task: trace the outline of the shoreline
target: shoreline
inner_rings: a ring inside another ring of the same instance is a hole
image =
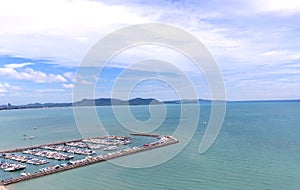
[[[142,152],[161,147],[166,146],[180,142],[178,140],[171,136],[154,134],[156,135],[150,134],[132,134],[130,135],[139,136],[147,136],[161,138],[160,140],[156,141],[153,142],[146,146],[136,146],[134,147],[116,151],[108,153],[108,154],[93,156],[86,157],[85,159],[79,160],[75,164],[69,165],[63,167],[51,169],[51,170],[35,172],[35,173],[24,176],[21,176],[9,179],[5,179],[0,182],[0,186],[1,188],[0,190],[6,190],[5,186],[21,182],[28,180],[37,178],[61,172],[86,166],[117,158],[133,154],[140,152]],[[21,150],[30,149],[33,147],[28,147],[26,148],[19,148],[11,150],[3,151],[4,152],[16,152],[16,150],[20,151]],[[67,141],[55,143],[50,143],[55,145],[60,144],[66,142]],[[33,146],[36,147],[41,147],[45,145],[39,145],[37,146]],[[71,142],[77,142],[82,140],[75,140]]]

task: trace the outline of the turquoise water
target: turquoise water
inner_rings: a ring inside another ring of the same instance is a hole
[[[199,144],[207,122],[209,118],[210,108],[209,104],[201,105],[201,112],[199,126],[192,140],[182,152],[167,162],[154,167],[138,169],[120,167],[109,162],[101,163],[17,184],[10,187],[8,189],[36,190],[41,188],[45,190],[60,189],[68,190],[117,189],[229,189],[292,189],[299,190],[300,184],[300,103],[292,102],[254,102],[250,103],[228,103],[226,117],[221,132],[213,146],[203,156],[197,153]],[[7,149],[19,146],[25,146],[71,139],[80,138],[80,134],[76,127],[73,113],[71,108],[57,108],[53,109],[19,110],[0,111],[0,150]],[[119,125],[110,107],[98,107],[97,111],[104,126],[110,134],[125,135],[129,132]],[[179,121],[180,105],[167,105],[168,113],[166,119],[160,128],[155,133],[172,134]],[[147,106],[137,106],[130,109],[139,120],[147,120],[150,116]],[[86,126],[98,124],[89,121],[88,116],[86,116]],[[36,137],[32,140],[24,140],[24,135]],[[186,122],[188,126],[188,118],[183,118]]]

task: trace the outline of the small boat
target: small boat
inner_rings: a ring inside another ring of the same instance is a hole
[[[116,146],[109,146],[105,148],[102,150],[107,151],[115,150],[119,147]]]
[[[5,172],[12,172],[25,169],[27,167],[25,165],[15,164],[11,164],[11,166],[7,168],[4,169]]]
[[[24,176],[29,176],[31,174],[27,172],[23,172],[19,175]]]

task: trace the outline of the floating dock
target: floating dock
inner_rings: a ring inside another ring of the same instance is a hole
[[[54,167],[50,169],[37,171],[31,174],[30,174],[9,179],[5,179],[0,182],[0,187],[28,180],[33,179],[44,176],[77,168],[109,160],[141,152],[147,151],[152,149],[174,144],[180,142],[172,136],[153,134],[139,134],[135,133],[130,135],[139,136],[144,136],[155,137],[159,139],[159,140],[143,146],[143,145],[116,151],[112,152],[108,154],[92,156],[88,156],[84,159],[75,161],[70,164],[58,167]],[[19,148],[11,150],[0,151],[2,153],[0,154],[20,152],[28,150],[33,149],[41,148],[47,146],[52,146],[66,144],[68,143],[81,142],[86,139],[78,139],[80,140],[66,141],[56,143],[46,144],[35,146],[23,148]],[[101,136],[97,138],[102,138]]]

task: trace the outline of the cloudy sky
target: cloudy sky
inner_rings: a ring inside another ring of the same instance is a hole
[[[115,0],[108,1],[70,0],[7,0],[0,3],[0,105],[9,103],[16,104],[39,102],[71,102],[74,83],[77,69],[89,49],[103,37],[118,29],[135,24],[152,23],[159,23],[168,24],[184,30],[197,37],[207,48],[216,61],[223,77],[228,100],[287,99],[300,99],[300,0],[255,0],[251,1],[241,0],[229,0],[225,1],[217,0],[208,1],[196,0],[150,1],[146,3],[140,0],[125,1]],[[110,97],[113,83],[127,66],[142,59],[162,59],[169,62],[176,62],[176,66],[179,70],[183,70],[193,82],[200,98],[210,98],[210,93],[200,72],[196,73],[188,61],[177,52],[161,47],[144,46],[127,50],[112,60],[98,80],[95,90],[95,97]],[[164,100],[169,99],[176,99],[176,94],[169,84],[154,78],[138,83],[129,96],[153,97]],[[130,79],[134,81],[136,76],[151,72],[148,67],[135,72],[131,72]]]

